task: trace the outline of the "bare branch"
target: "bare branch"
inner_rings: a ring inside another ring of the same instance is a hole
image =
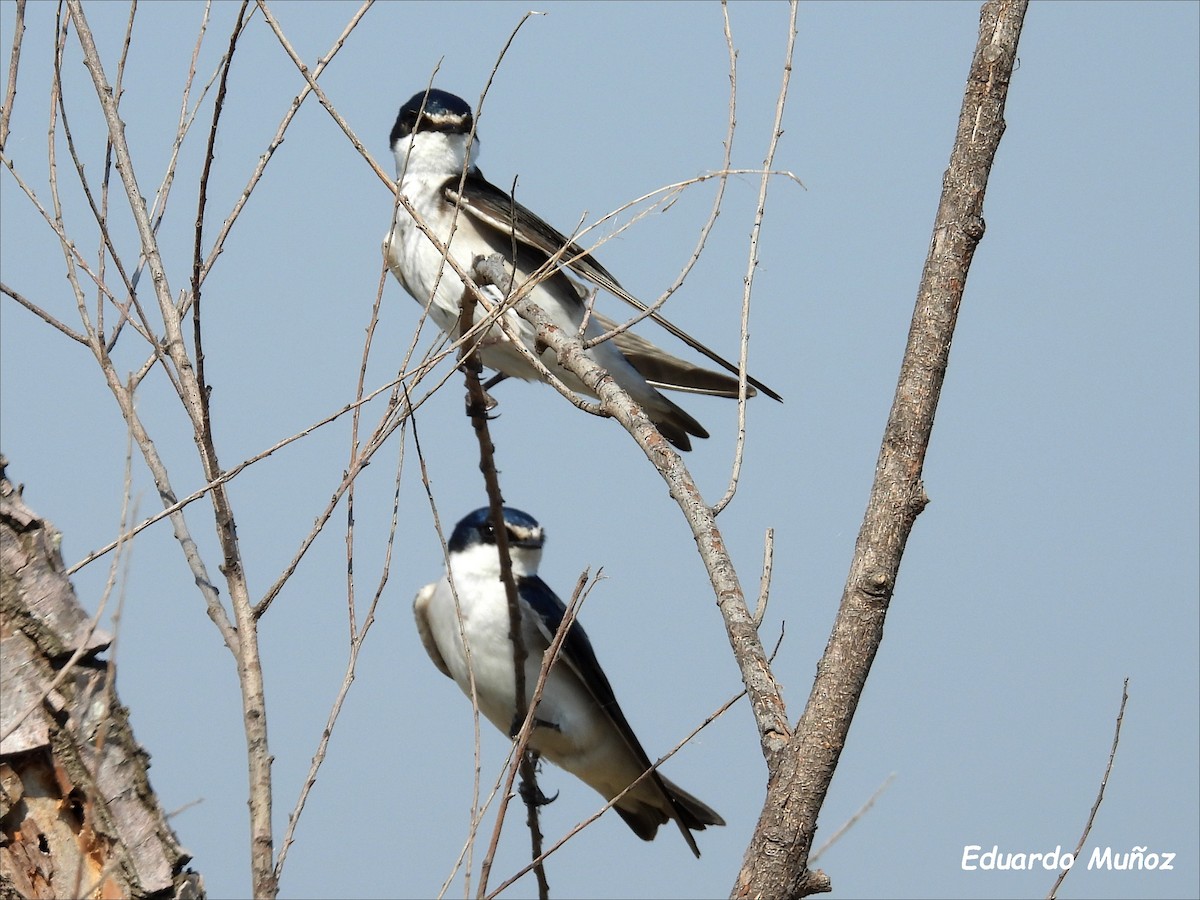
[[[771,181],[770,173],[779,140],[783,134],[782,122],[790,79],[797,29],[796,25],[798,0],[791,0],[787,44],[781,86],[778,94],[772,132],[760,179],[758,201],[749,241],[749,250],[741,313],[738,373],[739,384],[738,397],[738,427],[734,459],[728,487],[725,494],[712,508],[715,517],[733,500],[739,478],[743,459],[746,428],[747,372],[750,304],[754,278],[758,263],[758,243],[763,220],[768,189]],[[726,24],[728,35],[728,18]]]
[[[773,566],[774,536],[774,528],[767,528],[764,539],[764,552],[762,573],[760,579],[760,588],[757,603],[752,617],[755,628],[760,628],[766,612],[769,600],[769,596]]]
[[[765,756],[770,757],[790,735],[781,692],[772,674],[733,565],[712,513],[679,455],[669,445],[648,417],[606,371],[589,358],[579,338],[564,333],[528,298],[520,298],[515,309],[538,329],[538,341],[555,350],[559,365],[577,375],[600,400],[603,408],[627,429],[666,482],[688,522],[709,575],[752,706]],[[497,253],[481,263],[500,272],[492,277],[502,284],[505,266]]]
[[[1108,780],[1112,770],[1121,732],[1124,713],[1128,699],[1128,687],[1129,681],[1128,677],[1124,679],[1122,694],[1109,755],[1096,797],[1080,838],[1072,854],[1072,858],[1077,860],[1083,850],[1099,808],[1103,800]],[[1058,891],[1072,867],[1064,867],[1060,872],[1047,896],[1047,900],[1055,900]]]
[[[15,103],[16,89],[21,47],[25,29],[24,18],[26,0],[16,0],[13,40],[8,73],[8,86],[3,105],[0,109],[0,150],[4,149],[10,129],[11,118]]]
[[[689,743],[702,731],[722,716],[739,700],[747,694],[743,689],[726,701],[654,763],[645,773],[612,798],[586,819],[578,823],[541,855],[539,859],[531,862],[515,873],[487,896],[487,900],[493,900],[514,883],[530,871],[535,864],[547,858],[562,847],[570,839],[597,820],[605,812],[620,801],[629,791],[634,789],[649,773],[656,770]]]
[[[227,642],[236,652],[248,757],[252,885],[255,896],[270,898],[278,893],[273,874],[271,759],[268,745],[265,695],[254,613],[250,600],[231,506],[224,485],[217,485],[210,494],[224,561],[223,569],[237,626],[236,642]],[[179,309],[175,307],[146,204],[139,189],[116,98],[106,75],[80,0],[67,0],[69,12],[83,51],[84,63],[92,79],[108,129],[116,163],[150,272],[164,327],[164,351],[177,375],[182,405],[192,424],[204,474],[211,482],[221,474],[210,430],[205,429],[203,394],[182,335]],[[214,590],[206,578],[202,584],[198,573],[204,570],[197,554],[193,566],[212,611]],[[125,397],[123,407],[128,422],[135,415],[131,398]],[[139,434],[135,433],[144,455],[148,452]],[[174,503],[174,496],[164,496],[164,503]],[[160,494],[164,492],[164,481],[159,481]],[[105,371],[111,385],[113,374]],[[165,469],[159,473],[165,481]]]
[[[7,295],[51,326],[65,335],[69,338],[86,346],[90,346],[90,342],[86,336],[76,332],[25,297],[10,287],[0,282],[0,293]]]
[[[734,898],[765,896],[798,897],[830,888],[827,876],[808,870],[809,853],[821,809],[877,649],[906,541],[916,518],[927,502],[920,478],[945,371],[956,318],[973,253],[983,233],[982,209],[986,184],[1004,126],[1003,112],[1027,0],[989,0],[983,7],[979,35],[917,301],[898,384],[877,463],[875,479],[836,620],[805,710],[790,741],[767,752],[769,776],[767,796],[751,845],[731,893]]]
[[[527,649],[524,641],[520,603],[513,571],[503,508],[504,502],[495,465],[494,450],[487,421],[490,403],[479,379],[483,366],[476,352],[477,344],[462,350],[462,363],[467,388],[468,410],[480,449],[480,469],[483,475],[500,565],[500,577],[505,589],[509,618],[509,637],[513,650],[514,686],[514,723],[530,719],[537,702],[526,704],[526,672]],[[535,755],[520,747],[517,752],[517,761],[510,776],[519,768],[522,780],[522,796],[526,799],[533,860],[541,855],[542,836],[538,820],[538,796]],[[509,794],[507,788],[502,797],[491,842],[480,870],[479,896],[484,894],[502,828]],[[474,318],[475,297],[469,288],[464,290],[460,305],[459,332],[466,332]],[[549,887],[543,865],[538,862],[534,867],[540,898],[549,898]],[[477,270],[480,285],[489,283]]]
[[[199,402],[199,433],[203,436],[204,454],[211,455],[216,470],[209,399],[210,392],[205,375],[205,359],[201,322],[201,278],[203,231],[207,201],[207,192],[214,159],[217,134],[227,90],[228,78],[237,46],[237,41],[246,17],[249,0],[243,0],[229,39],[228,49],[223,58],[203,165],[199,183],[197,207],[194,230],[192,285],[191,298],[192,335],[194,350],[194,363]],[[226,530],[232,525],[231,520],[221,521],[221,504],[216,502],[219,529]],[[214,494],[215,501],[220,494]]]

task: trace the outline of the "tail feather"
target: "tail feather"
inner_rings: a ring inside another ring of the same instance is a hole
[[[660,789],[661,803],[655,806],[642,800],[635,800],[625,805],[617,804],[614,809],[639,838],[646,841],[654,840],[659,826],[671,819],[675,820],[687,844],[697,858],[701,855],[691,831],[703,831],[708,825],[721,826],[726,824],[723,818],[711,808],[654,771],[648,778],[653,778]]]
[[[700,423],[680,407],[664,396],[657,394],[655,407],[645,404],[647,414],[670,443],[682,451],[689,451],[692,447],[689,435],[701,438],[708,438],[709,434]]]
[[[723,826],[727,823],[717,812],[694,796],[680,788],[665,778],[661,778],[663,786],[680,815],[681,823],[693,830],[704,830],[708,825]]]
[[[715,371],[670,355],[639,335],[630,330],[613,337],[613,341],[630,362],[649,383],[657,388],[727,398],[737,398],[739,379],[726,373]],[[747,397],[754,397],[758,392],[754,386],[747,383]]]
[[[738,397],[739,384],[736,367],[732,367],[733,375],[709,369],[674,356],[635,332],[626,330],[611,339],[646,380],[658,387],[671,390],[731,398]],[[747,397],[754,397],[760,391],[775,400],[782,402],[781,395],[752,376],[747,376]],[[597,313],[592,316],[601,328],[607,331],[617,326],[616,322]]]

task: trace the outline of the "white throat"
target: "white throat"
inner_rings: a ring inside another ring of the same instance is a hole
[[[463,577],[468,577],[489,580],[500,581],[500,559],[498,549],[495,544],[475,544],[453,555],[451,559],[451,563],[456,581]],[[510,545],[509,549],[513,572],[516,577],[536,575],[542,552],[541,548],[529,548]]]
[[[393,146],[398,180],[442,178],[461,173],[468,163],[473,170],[479,151],[479,143],[477,139],[472,142],[471,151],[468,158],[468,135],[426,131],[413,133],[398,139]]]

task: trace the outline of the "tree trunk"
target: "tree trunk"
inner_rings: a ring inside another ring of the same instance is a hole
[[[59,553],[60,532],[29,509],[4,473],[6,461],[0,456],[0,672],[4,689],[0,709],[0,898],[125,897],[204,898],[202,878],[184,866],[191,859],[168,824],[147,778],[148,756],[136,742],[114,687],[115,666],[99,658],[112,638],[96,627],[78,603]]]
[[[926,502],[922,472],[969,267],[984,232],[983,207],[986,185],[1004,127],[1003,113],[1028,0],[986,0],[981,13],[979,38],[968,76],[956,138],[948,166],[897,387],[876,466],[875,479],[838,612],[805,709],[785,747],[768,753],[767,798],[731,894],[735,898],[796,898],[833,889],[825,873],[808,869],[809,855],[821,810],[884,630],[884,623],[909,533]]]

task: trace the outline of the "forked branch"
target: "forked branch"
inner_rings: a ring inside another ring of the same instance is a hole
[[[1004,127],[1003,113],[1027,0],[989,0],[982,9],[980,31],[918,296],[898,384],[877,463],[875,479],[836,620],[807,705],[791,739],[768,755],[768,796],[731,896],[736,897],[797,897],[831,889],[824,873],[808,871],[808,859],[821,809],[875,654],[882,640],[884,622],[906,541],[916,517],[928,502],[920,479],[969,265],[984,231],[982,211],[986,185]]]

